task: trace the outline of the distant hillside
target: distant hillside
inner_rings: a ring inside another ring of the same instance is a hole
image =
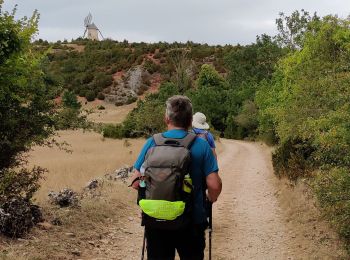
[[[172,79],[175,71],[173,53],[179,50],[185,51],[188,59],[192,60],[191,75],[195,79],[202,64],[212,64],[220,74],[226,74],[226,69],[224,65],[224,56],[235,47],[229,45],[225,46],[210,46],[206,44],[196,44],[191,42],[183,43],[153,43],[155,44],[121,42],[110,40],[106,40],[98,42],[78,39],[71,42],[61,42],[51,43],[41,40],[34,42],[37,49],[43,51],[48,51],[47,65],[44,69],[46,73],[46,79],[49,84],[60,87],[54,94],[58,95],[64,89],[70,90],[82,97],[86,97],[87,101],[92,101],[97,98],[118,105],[128,104],[133,102],[145,92],[156,92],[162,81],[168,81]]]

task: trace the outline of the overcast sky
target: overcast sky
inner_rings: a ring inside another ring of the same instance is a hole
[[[321,16],[329,14],[337,14],[341,17],[347,17],[350,12],[350,0],[290,0],[286,1],[280,0],[155,0],[93,0],[5,0],[4,9],[11,10],[15,4],[18,4],[18,16],[31,15],[34,9],[38,9],[41,15],[39,27],[39,34],[37,38],[41,38],[51,41],[76,38],[83,35],[84,31],[83,20],[90,11],[93,16],[93,21],[99,28],[104,36],[110,38],[121,41],[121,40],[153,42],[164,41],[171,42],[175,41],[184,42],[188,40],[201,43],[218,44],[247,44],[255,41],[256,36],[264,33],[275,35],[275,20],[281,11],[289,14],[294,10],[303,8],[311,13],[315,11]]]

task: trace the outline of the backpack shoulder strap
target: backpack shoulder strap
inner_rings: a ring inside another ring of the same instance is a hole
[[[163,136],[162,133],[157,133],[159,134],[154,134],[153,137],[154,141],[156,145],[157,146],[161,145],[165,145],[165,144],[168,139]]]
[[[190,132],[190,133],[187,134],[183,139],[179,139],[180,144],[186,148],[189,149],[189,148],[195,139],[196,138],[196,134]]]
[[[158,133],[158,134],[153,135],[154,143],[155,141],[156,146],[167,145],[183,146],[184,147],[188,149],[192,143],[195,139],[196,138],[196,134],[192,133],[188,133],[184,138],[180,139],[171,138],[167,138],[162,135],[162,133]]]

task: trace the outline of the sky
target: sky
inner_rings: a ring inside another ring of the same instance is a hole
[[[345,18],[350,14],[350,0],[290,0],[286,1],[280,0],[153,0],[61,0],[6,0],[2,8],[9,11],[18,3],[17,17],[21,17],[25,15],[30,16],[36,8],[40,12],[39,34],[36,38],[52,41],[76,38],[84,34],[84,19],[90,11],[93,17],[93,21],[101,31],[104,37],[120,41],[126,39],[131,42],[156,42],[161,41],[172,42],[176,41],[181,42],[191,41],[199,43],[218,44],[248,44],[255,41],[257,35],[265,33],[269,35],[276,35],[275,19],[281,11],[288,15],[295,10],[305,9],[311,13],[316,11],[319,16],[331,14],[336,14],[340,17]]]

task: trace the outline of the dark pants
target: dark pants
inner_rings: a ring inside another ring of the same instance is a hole
[[[205,225],[192,225],[180,230],[171,231],[165,230],[152,229],[146,227],[147,251],[147,255],[149,260],[173,260],[175,257],[175,250],[177,250],[181,260],[200,260],[204,259],[205,239]]]

